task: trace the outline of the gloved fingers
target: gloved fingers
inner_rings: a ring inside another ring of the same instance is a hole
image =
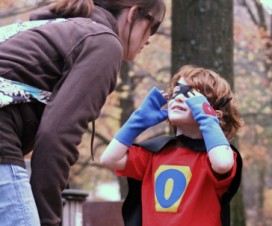
[[[201,95],[199,96],[193,96],[187,99],[186,98],[186,103],[190,108],[193,112],[197,110],[195,109],[197,109],[201,110],[204,103],[209,103],[205,96]]]
[[[167,103],[167,100],[166,99],[160,91],[160,90],[155,87],[154,86],[145,98],[144,102],[147,101],[151,101],[152,105],[154,105],[154,106],[158,104],[161,107]]]
[[[166,120],[168,117],[168,110],[164,109],[162,111],[161,109],[162,119],[162,120]]]
[[[187,93],[190,99],[190,97],[199,96],[203,96],[203,94],[202,94],[196,90],[194,89],[192,89]]]

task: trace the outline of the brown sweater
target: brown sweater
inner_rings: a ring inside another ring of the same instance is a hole
[[[115,18],[107,11],[97,6],[91,18],[72,18],[65,22],[55,23],[50,23],[19,33],[0,44],[0,76],[9,79],[25,83],[44,90],[51,91],[52,95],[50,102],[45,106],[40,103],[21,104],[8,106],[0,109],[0,164],[16,164],[24,167],[23,155],[27,153],[33,149],[32,164],[32,176],[31,180],[33,192],[35,197],[42,223],[58,223],[61,215],[61,192],[67,184],[70,166],[74,164],[78,157],[77,145],[81,142],[81,137],[88,127],[88,122],[93,121],[98,117],[108,95],[114,90],[118,73],[122,59],[123,49],[119,39],[117,26]],[[52,19],[56,17],[47,11],[33,16],[31,20],[42,19]]]

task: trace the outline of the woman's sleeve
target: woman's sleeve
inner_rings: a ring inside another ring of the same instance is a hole
[[[88,122],[93,121],[97,119],[108,95],[113,91],[116,83],[116,79],[121,61],[122,56],[120,44],[118,39],[112,35],[108,34],[93,36],[86,39],[72,52],[78,52],[78,54],[72,53],[66,58],[66,66],[64,66],[63,77],[60,82],[56,86],[53,92],[52,100],[47,104],[43,114],[36,139],[36,143],[35,148],[44,152],[66,153],[71,159],[67,158],[72,162],[76,160],[69,155],[76,152],[76,147],[81,141],[81,137],[88,127]]]

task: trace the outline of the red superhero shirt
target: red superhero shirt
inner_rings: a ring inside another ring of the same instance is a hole
[[[172,226],[221,226],[220,211],[220,198],[227,190],[236,172],[236,161],[229,175],[220,181],[213,172],[208,157],[207,152],[196,152],[184,147],[178,147],[176,148],[172,145],[167,145],[163,150],[158,153],[152,153],[147,151],[140,147],[134,146],[130,147],[128,153],[128,159],[126,167],[123,171],[116,171],[117,175],[121,176],[125,176],[142,181],[142,212],[143,226],[163,226],[167,225]],[[236,152],[233,157],[236,158]]]

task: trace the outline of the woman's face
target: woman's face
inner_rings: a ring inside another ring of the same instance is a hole
[[[126,29],[122,30],[124,31],[123,35],[121,39],[123,40],[124,56],[124,60],[130,61],[134,60],[136,56],[140,53],[144,46],[149,44],[149,40],[150,36],[154,34],[159,26],[160,22],[156,22],[154,18],[151,14],[149,14],[142,18],[136,19],[133,25],[133,12],[135,16],[138,12],[138,8],[133,8],[133,7],[128,11],[127,18],[128,22]]]
[[[127,47],[128,48],[127,51],[126,58],[125,60],[131,61],[135,59],[135,58],[141,51],[144,47],[144,46],[149,44],[150,31],[149,25],[149,21],[147,20],[138,20],[140,21],[136,21],[131,31],[131,33],[129,43]]]

